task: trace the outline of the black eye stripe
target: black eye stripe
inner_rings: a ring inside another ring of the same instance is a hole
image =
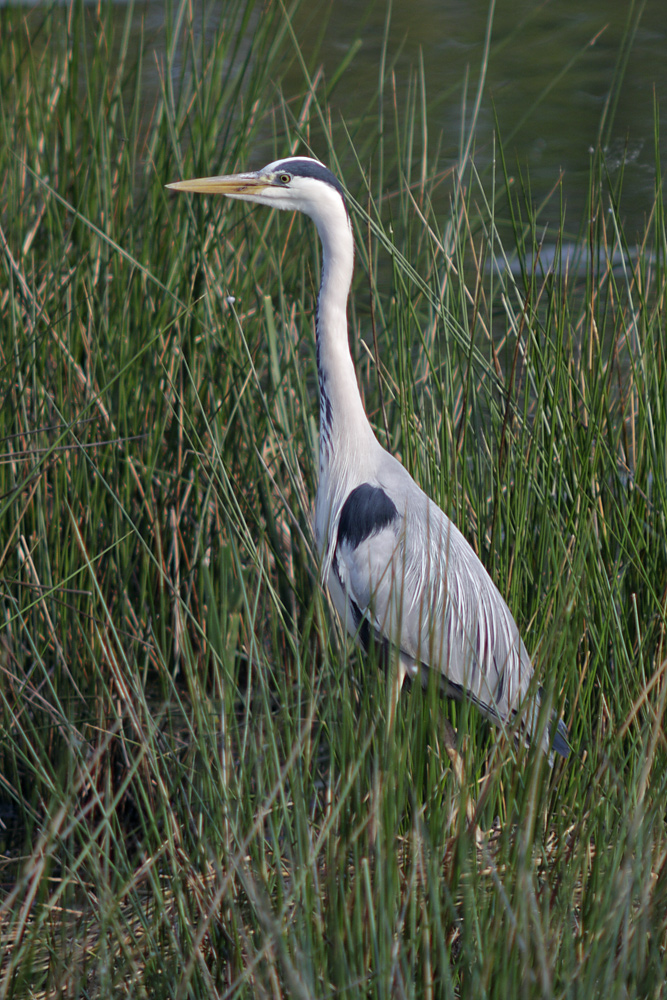
[[[305,157],[294,157],[286,159],[280,163],[276,163],[272,170],[274,185],[287,186],[299,178],[310,178],[326,183],[338,193],[345,204],[345,195],[342,185],[335,175],[319,162]]]

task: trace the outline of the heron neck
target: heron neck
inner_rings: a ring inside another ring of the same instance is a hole
[[[348,341],[347,305],[353,271],[354,247],[351,226],[346,212],[341,203],[342,218],[335,227],[335,237],[331,236],[330,227],[318,227],[323,249],[322,271],[317,314],[317,359],[320,395],[320,463],[322,471],[337,451],[348,455],[374,435],[366,416],[359,390]]]

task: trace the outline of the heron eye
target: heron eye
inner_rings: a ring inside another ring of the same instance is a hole
[[[288,173],[283,173],[279,175],[279,179],[282,184],[287,184],[291,181],[291,177]]]

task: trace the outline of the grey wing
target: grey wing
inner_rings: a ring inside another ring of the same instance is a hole
[[[362,614],[377,634],[399,648],[415,672],[422,664],[442,674],[453,694],[465,692],[491,717],[507,720],[527,691],[533,668],[508,607],[467,541],[441,510],[410,480],[407,488],[389,491],[366,486],[375,508],[364,518],[355,518],[356,530],[350,531],[345,516],[348,499],[341,515],[334,564],[338,583],[347,596],[347,607],[354,611],[350,625],[354,630]],[[381,492],[387,499],[383,517],[376,517]]]

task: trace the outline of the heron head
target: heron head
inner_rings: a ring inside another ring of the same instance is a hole
[[[167,185],[170,189],[208,194],[221,194],[230,198],[259,204],[279,209],[303,212],[318,222],[322,215],[340,209],[341,201],[345,208],[344,192],[340,182],[330,170],[317,160],[306,157],[291,157],[272,162],[259,171],[189,180],[178,181]]]

